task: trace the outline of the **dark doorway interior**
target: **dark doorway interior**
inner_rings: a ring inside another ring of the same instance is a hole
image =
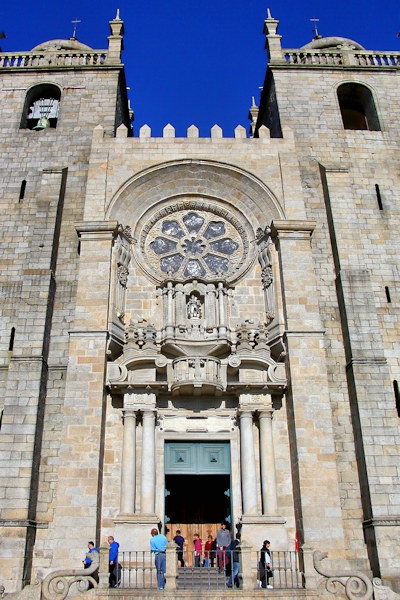
[[[223,523],[230,515],[230,475],[165,475],[165,487],[170,493],[165,500],[165,513],[169,518],[171,523]],[[228,495],[224,494],[228,490]]]

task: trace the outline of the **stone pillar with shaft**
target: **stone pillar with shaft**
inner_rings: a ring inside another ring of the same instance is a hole
[[[274,447],[272,429],[273,407],[267,410],[263,410],[259,412],[260,446],[261,483],[262,498],[263,506],[263,514],[272,516],[277,514],[277,490]]]
[[[240,444],[241,466],[242,488],[243,515],[256,515],[258,511],[257,494],[257,476],[255,458],[253,432],[253,412],[249,409],[241,409],[239,412],[240,426]]]
[[[332,409],[327,368],[324,335],[319,306],[319,294],[316,278],[311,243],[311,236],[316,222],[303,220],[275,220],[271,225],[271,234],[278,251],[282,281],[286,340],[287,350],[288,386],[286,393],[288,432],[290,448],[296,528],[301,545],[312,542],[315,549],[339,556],[343,553],[345,537],[341,517],[341,504],[332,417]]]
[[[156,467],[155,458],[155,415],[153,410],[145,409],[142,416],[143,422],[142,459],[141,470],[141,514],[154,514],[155,508],[155,471]]]
[[[133,514],[135,511],[136,473],[136,411],[130,408],[123,409],[123,422],[124,426],[123,437],[123,447],[121,473],[121,487],[120,510],[121,514]]]
[[[114,529],[113,534],[120,544],[120,550],[142,551],[149,547],[150,532],[153,527],[158,525],[161,516],[155,514],[156,498],[156,400],[155,394],[128,390],[124,395],[124,428],[121,473],[121,497],[120,512],[114,521]]]
[[[104,461],[104,422],[106,409],[104,376],[107,359],[109,297],[113,242],[117,233],[117,221],[85,222],[76,224],[80,239],[80,256],[74,321],[69,332],[68,366],[62,417],[61,443],[59,452],[57,505],[54,510],[52,537],[53,541],[53,552],[48,564],[49,569],[74,569],[80,557],[79,550],[83,539],[90,539],[100,535],[98,518],[101,513],[101,480],[99,476],[99,467]]]

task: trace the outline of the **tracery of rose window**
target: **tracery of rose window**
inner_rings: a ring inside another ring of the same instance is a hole
[[[171,273],[185,279],[193,277],[203,278],[218,273],[227,274],[238,262],[242,254],[243,243],[236,229],[227,221],[204,211],[195,211],[180,211],[168,217],[161,219],[153,234],[153,239],[149,244],[150,251],[157,257],[159,270],[164,273]]]

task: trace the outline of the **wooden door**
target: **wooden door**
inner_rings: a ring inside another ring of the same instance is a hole
[[[167,535],[168,540],[172,540],[176,534],[176,530],[180,530],[185,540],[184,549],[184,558],[187,566],[192,566],[193,562],[193,554],[194,546],[193,542],[195,533],[198,533],[202,542],[202,552],[201,563],[203,563],[204,557],[204,547],[208,537],[208,535],[212,535],[213,539],[215,539],[217,531],[220,526],[220,523],[176,523],[172,524],[168,523],[168,529],[170,530]]]

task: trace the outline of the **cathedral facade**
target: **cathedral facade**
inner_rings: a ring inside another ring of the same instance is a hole
[[[399,90],[400,53],[368,51],[347,38],[317,38],[300,49],[283,49],[274,17],[264,21],[269,63],[259,105],[250,107],[251,135],[239,126],[230,139],[215,125],[209,138],[200,138],[194,125],[179,140],[170,124],[157,139],[146,125],[133,137],[121,53],[124,22],[116,15],[106,50],[94,50],[74,39],[49,41],[27,52],[0,54],[1,96],[1,288],[0,583],[13,592],[53,569],[74,568],[89,538],[100,544],[112,534],[124,550],[148,550],[150,529],[156,525],[170,537],[178,527],[188,536],[199,529],[204,537],[224,522],[257,550],[267,537],[275,550],[309,549],[328,553],[329,560],[399,586],[400,499],[399,284],[400,105]]]

